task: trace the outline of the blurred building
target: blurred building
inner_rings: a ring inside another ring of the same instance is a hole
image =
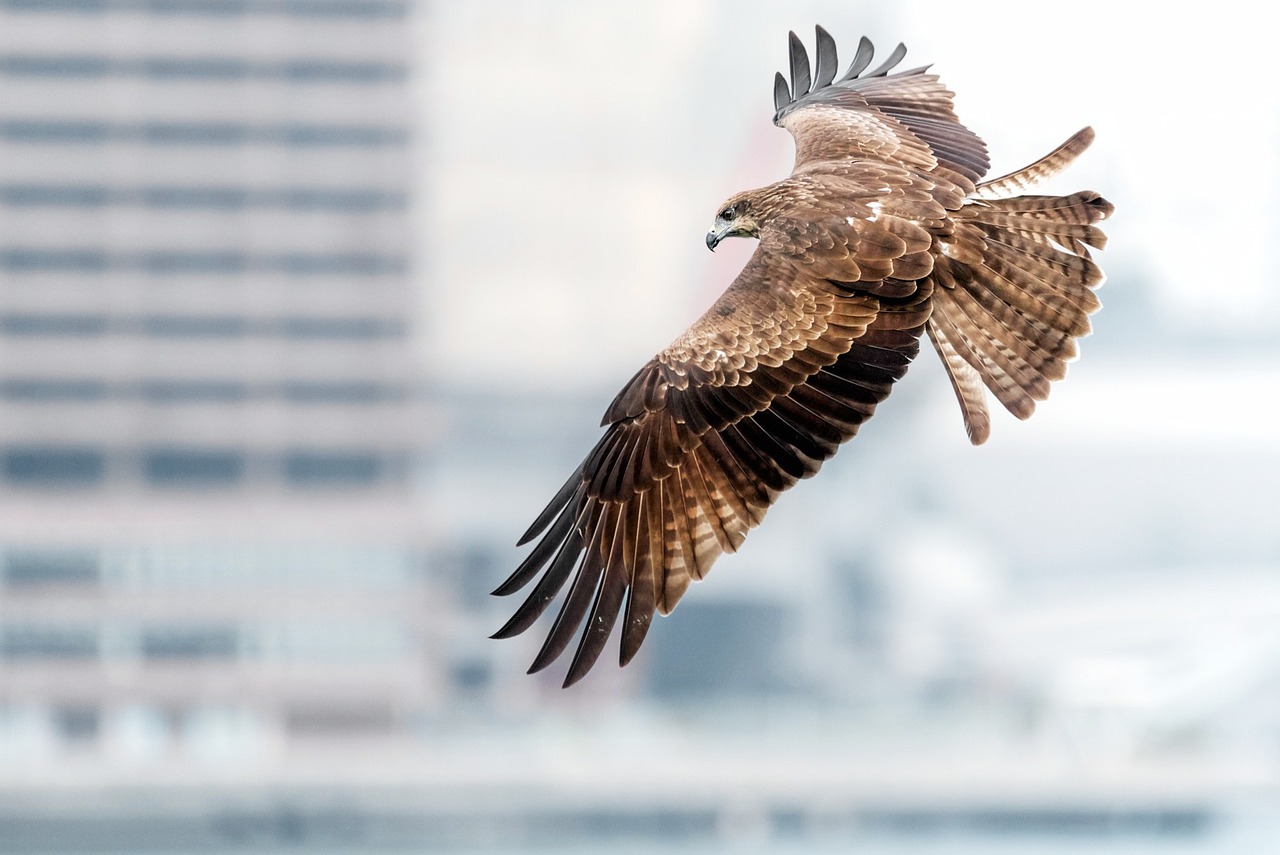
[[[415,317],[420,313],[412,239],[413,116],[412,7],[395,0],[123,2],[0,3],[0,608],[0,755],[54,755],[72,745],[129,757],[250,752],[311,735],[395,735],[438,700],[439,674],[424,621],[426,514],[414,483],[427,435]]]

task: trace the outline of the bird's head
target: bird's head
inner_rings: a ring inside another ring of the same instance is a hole
[[[706,244],[712,251],[725,238],[737,236],[752,237],[759,237],[759,226],[750,194],[742,193],[729,199],[720,206],[712,227],[706,237]]]

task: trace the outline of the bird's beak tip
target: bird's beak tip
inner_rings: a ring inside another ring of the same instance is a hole
[[[708,249],[714,252],[720,240],[719,236],[714,232],[709,232],[706,237],[706,244]]]

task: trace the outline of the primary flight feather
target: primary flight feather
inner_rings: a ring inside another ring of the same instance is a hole
[[[894,72],[906,51],[902,45],[872,70],[873,46],[863,37],[848,70],[839,77],[835,42],[818,26],[814,67],[797,35],[790,33],[790,79],[775,77],[775,123],[793,134],[797,157],[790,177],[766,187],[737,194],[721,205],[706,240],[709,249],[731,236],[757,237],[759,246],[740,274],[707,312],[629,381],[604,413],[605,434],[519,542],[542,538],[495,594],[509,595],[542,576],[496,638],[510,637],[529,629],[568,584],[568,591],[530,672],[547,667],[579,636],[564,685],[581,680],[597,659],[621,616],[621,665],[636,655],[655,613],[669,614],[692,581],[702,579],[720,553],[735,551],[781,493],[816,470],[871,416],[916,355],[926,333],[946,367],[974,445],[988,438],[987,391],[1018,418],[1028,418],[1077,353],[1076,340],[1088,332],[1103,275],[1088,251],[1106,244],[1097,224],[1113,207],[1093,191],[1063,196],[1018,195],[1062,169],[1090,145],[1094,132],[1086,127],[1038,162],[1001,178],[983,181],[990,164],[986,147],[953,113],[953,96],[926,67]]]

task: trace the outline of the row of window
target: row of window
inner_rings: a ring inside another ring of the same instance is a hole
[[[257,125],[227,121],[205,121],[175,122],[171,121],[117,122],[93,120],[21,118],[0,118],[0,140],[18,144],[90,144],[123,143],[162,146],[220,146],[273,145],[304,148],[339,147],[403,147],[410,142],[410,132],[406,127],[359,124],[336,125],[302,124]]]
[[[123,706],[99,705],[92,703],[61,703],[44,708],[27,705],[0,706],[0,746],[16,734],[51,733],[62,743],[87,748],[108,733],[127,734],[126,740],[113,739],[112,756],[119,758],[122,747],[127,754],[152,760],[171,752],[225,760],[230,756],[252,757],[260,750],[264,733],[275,729],[259,707],[214,702],[183,708],[166,704],[132,702]],[[282,710],[282,723],[288,735],[302,737],[382,736],[406,731],[411,723],[392,704],[362,695],[355,700],[342,697],[292,704]],[[219,838],[232,840],[257,839],[260,828],[255,818],[219,823]],[[24,739],[24,747],[34,744]]]
[[[91,184],[0,184],[0,206],[25,208],[34,207],[84,208],[93,209],[124,206],[164,210],[242,211],[248,209],[281,209],[295,211],[373,212],[405,209],[409,203],[407,193],[364,188],[289,187],[264,189],[230,186],[149,186],[134,188],[120,188]]]
[[[356,659],[393,657],[408,652],[408,635],[402,627],[382,623],[374,626],[316,627],[304,625],[264,627],[240,627],[228,624],[202,625],[171,625],[113,628],[107,640],[99,627],[81,625],[23,624],[0,626],[0,660],[77,660],[96,659],[103,655],[139,657],[151,661],[223,661],[239,659]]]
[[[143,450],[140,454],[115,461],[103,448],[67,446],[18,446],[0,450],[0,477],[10,486],[37,488],[86,488],[105,482],[109,468],[126,468],[146,482],[158,488],[233,488],[253,474],[281,480],[287,485],[299,488],[364,487],[403,476],[403,459],[368,451],[295,451],[277,455],[253,455],[237,449],[180,447]]]
[[[55,273],[100,274],[115,272],[136,272],[148,275],[242,275],[264,273],[292,276],[315,276],[334,275],[367,276],[401,275],[407,272],[409,263],[405,255],[369,252],[253,254],[237,250],[188,251],[160,250],[135,253],[114,253],[98,248],[54,248],[2,247],[0,251],[0,271],[15,273]]]
[[[296,59],[277,62],[258,62],[232,57],[153,57],[122,59],[93,54],[9,54],[0,56],[0,76],[34,78],[90,79],[112,77],[138,77],[160,81],[229,81],[264,80],[298,84],[321,83],[372,84],[403,81],[407,75],[405,66],[397,63],[304,59]]]
[[[398,320],[373,317],[307,317],[293,316],[258,318],[233,315],[167,315],[115,316],[102,313],[0,313],[0,336],[25,337],[29,336],[50,337],[94,338],[112,335],[158,338],[269,338],[364,341],[402,338],[408,333],[405,323]]]
[[[75,586],[96,585],[99,581],[99,558],[95,553],[79,551],[53,551],[45,550],[33,551],[11,550],[5,552],[3,564],[3,580],[8,588],[26,588],[50,585],[59,586]]]
[[[250,16],[274,16],[304,18],[370,19],[401,18],[406,17],[410,5],[409,0],[0,0],[0,10],[22,13],[48,13],[94,15],[123,12],[159,16],[239,17]]]
[[[8,547],[0,550],[0,585],[9,591],[101,587],[117,591],[198,589],[337,590],[390,591],[417,584],[423,567],[423,555],[409,549],[381,544],[297,544],[245,544],[219,542],[211,543],[85,547]]]
[[[146,380],[133,383],[112,383],[98,378],[0,378],[0,400],[15,402],[65,402],[92,403],[113,400],[138,400],[153,404],[185,404],[204,403],[233,404],[266,399],[298,404],[325,404],[368,405],[407,400],[410,390],[402,384],[390,384],[373,381],[290,381],[278,384],[255,384],[226,380]]]

